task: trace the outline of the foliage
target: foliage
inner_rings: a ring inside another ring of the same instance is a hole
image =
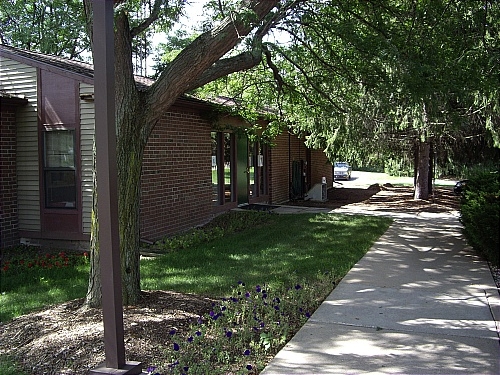
[[[248,104],[261,100],[261,107],[273,103],[278,119],[306,134],[310,145],[325,149],[333,160],[347,160],[356,165],[368,165],[375,159],[413,160],[414,142],[427,139],[433,142],[438,165],[461,164],[463,160],[482,162],[490,157],[493,146],[499,147],[500,114],[498,87],[500,52],[498,34],[500,15],[500,3],[492,1],[480,2],[470,0],[408,2],[397,0],[372,1],[304,2],[282,19],[277,28],[289,37],[287,45],[269,41],[265,44],[266,60],[252,72],[225,79],[210,88]]]
[[[412,162],[405,158],[401,158],[397,159],[393,158],[388,158],[385,162],[384,172],[392,176],[403,177],[408,177],[413,176],[414,172],[414,168]]]
[[[14,374],[19,375],[23,375],[28,374],[23,371],[16,365],[14,361],[13,361],[8,357],[4,356],[0,356],[0,375],[10,375]]]
[[[267,285],[258,285],[249,287],[242,281],[238,281],[231,295],[214,304],[211,312],[199,318],[191,327],[191,332],[184,336],[178,335],[175,330],[171,332],[171,338],[167,357],[168,361],[163,367],[166,374],[177,374],[188,373],[192,374],[221,373],[246,374],[252,372],[258,373],[266,364],[266,359],[274,355],[285,345],[307,320],[331,291],[341,278],[325,271],[314,283],[298,282],[286,288],[273,289]]]
[[[480,171],[469,176],[465,191],[462,196],[461,213],[460,220],[464,226],[464,233],[471,245],[488,259],[493,265],[500,266],[500,257],[499,253],[500,245],[500,182],[498,170],[495,173]]]
[[[89,50],[89,39],[86,33],[84,17],[81,0],[29,0],[25,1],[9,0],[1,0],[0,5],[0,43],[39,52],[72,58],[83,58],[82,53]]]
[[[266,224],[269,220],[269,214],[253,212],[241,212],[232,211],[222,214],[216,217],[206,225],[202,227],[192,229],[182,234],[170,237],[166,237],[161,240],[154,243],[151,248],[155,250],[166,251],[185,249],[220,238],[224,236],[253,226]]]

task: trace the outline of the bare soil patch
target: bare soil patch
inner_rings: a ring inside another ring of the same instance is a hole
[[[102,340],[103,331],[101,309],[82,308],[83,300],[75,300],[59,305],[50,307],[42,311],[31,313],[5,323],[0,323],[0,355],[8,355],[11,359],[20,364],[27,374],[84,374],[104,361],[104,344]],[[182,335],[199,316],[209,312],[214,301],[202,296],[183,294],[165,291],[143,292],[141,303],[124,309],[125,340],[127,359],[143,362],[144,366],[157,365],[156,361],[164,356],[170,331],[175,328]],[[422,201],[414,201],[412,188],[373,185],[366,189],[342,188],[329,189],[327,202],[313,202],[297,201],[290,204],[335,208],[350,205],[362,205],[372,209],[418,212],[419,211],[442,212],[459,209],[459,200],[450,189],[437,188],[430,200]]]

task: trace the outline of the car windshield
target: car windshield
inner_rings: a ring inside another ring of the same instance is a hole
[[[335,167],[338,167],[343,168],[348,167],[348,163],[344,162],[336,162],[335,165]]]

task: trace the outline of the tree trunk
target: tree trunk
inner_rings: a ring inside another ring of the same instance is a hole
[[[139,112],[131,110],[129,118],[121,121],[122,127],[120,133],[120,139],[117,146],[118,180],[118,199],[121,262],[123,305],[134,305],[139,301],[141,292],[140,285],[140,205],[140,180],[145,142],[141,141],[137,130],[142,128],[135,119],[143,119]]]
[[[93,151],[93,187],[92,202],[91,225],[90,256],[90,266],[89,281],[85,304],[87,307],[100,307],[102,294],[101,290],[100,269],[100,257],[98,237],[97,202],[97,190],[96,167],[95,142],[94,140]]]
[[[428,182],[429,176],[429,172],[430,164],[429,166],[430,154],[430,144],[428,140],[423,141],[419,139],[417,147],[417,159],[415,184],[414,199],[423,199],[425,200],[429,198],[429,186]]]

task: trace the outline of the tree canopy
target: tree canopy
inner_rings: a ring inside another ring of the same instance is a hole
[[[84,13],[83,15],[81,0],[54,0],[50,1],[36,0],[19,1],[15,0],[3,0],[0,4],[0,43],[58,56],[73,58],[82,58],[82,52],[89,51],[89,39],[85,30]]]
[[[290,36],[291,42],[284,46],[267,42],[263,48],[269,58],[263,62],[267,71],[256,78],[254,84],[267,105],[272,101],[283,114],[282,119],[309,136],[310,143],[325,148],[333,160],[338,157],[363,164],[376,158],[404,156],[412,160],[414,151],[420,141],[430,142],[444,163],[460,153],[470,154],[469,149],[487,145],[500,147],[500,132],[498,83],[500,79],[500,54],[499,35],[500,5],[494,1],[423,1],[377,0],[373,1],[328,2],[312,1],[303,3],[277,25],[278,29]],[[242,89],[234,82],[248,82],[249,73],[243,73],[229,84],[227,78],[217,86],[227,91]],[[266,91],[262,84],[267,82],[271,84]]]

